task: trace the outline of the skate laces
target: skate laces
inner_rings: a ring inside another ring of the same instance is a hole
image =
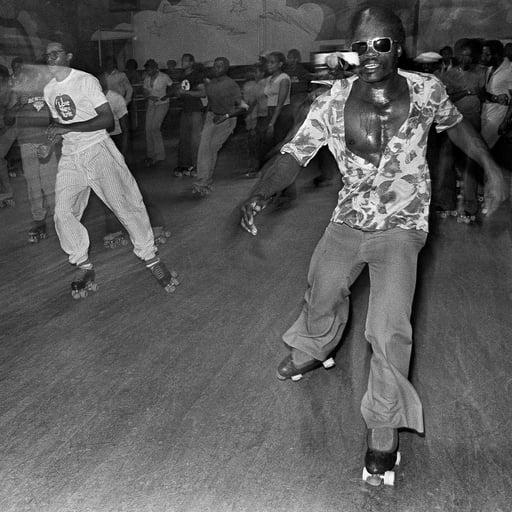
[[[150,270],[157,279],[161,279],[165,277],[165,273],[162,267],[158,258],[155,258],[152,262],[150,259],[150,261],[146,263],[146,267]]]

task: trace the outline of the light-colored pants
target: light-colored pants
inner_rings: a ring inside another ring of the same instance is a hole
[[[52,151],[48,158],[42,161],[37,157],[37,149],[40,144],[28,143],[21,143],[20,147],[24,176],[26,180],[28,196],[33,220],[37,222],[45,219],[47,215],[53,213],[55,202],[55,186],[57,170],[57,159],[54,151]]]
[[[426,240],[426,232],[396,228],[384,231],[366,232],[351,228],[344,224],[330,223],[315,250],[310,263],[305,303],[299,317],[283,337],[286,344],[305,353],[318,360],[325,360],[340,341],[348,319],[350,288],[367,263],[370,276],[370,295],[366,322],[365,335],[373,350],[367,389],[361,404],[361,411],[368,428],[390,427],[397,428],[405,427],[423,432],[422,406],[417,393],[408,379],[412,342],[412,331],[410,316],[416,281],[417,257]]]
[[[113,211],[128,233],[133,244],[135,255],[144,260],[152,259],[157,252],[148,216],[139,189],[122,156],[109,136],[104,140],[77,154],[71,155],[63,155],[59,161],[56,185],[55,226],[62,248],[69,256],[69,263],[78,264],[88,259],[89,239],[87,230],[80,222],[84,210],[87,205],[91,188],[102,201]]]
[[[6,130],[0,137],[0,195],[8,197],[12,196],[12,188],[9,179],[7,160],[5,158],[16,138],[16,129],[14,126],[6,129]]]
[[[148,102],[145,121],[145,128],[147,151],[147,157],[157,161],[165,160],[165,150],[161,130],[162,123],[169,109],[169,103],[157,104],[152,102]]]
[[[197,164],[197,178],[194,185],[198,187],[210,188],[213,181],[213,175],[219,151],[233,131],[236,125],[236,118],[230,118],[218,124],[213,123],[214,114],[209,111],[206,115],[203,127],[198,151]]]

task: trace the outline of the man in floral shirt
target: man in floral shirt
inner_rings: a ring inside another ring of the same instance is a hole
[[[405,37],[400,19],[386,9],[370,8],[359,12],[354,19],[352,51],[359,53],[360,66],[357,76],[336,83],[330,91],[318,97],[295,137],[281,148],[281,155],[271,162],[242,209],[242,226],[255,235],[254,215],[264,207],[265,200],[294,180],[301,166],[305,166],[323,145],[327,145],[335,157],[343,177],[343,185],[332,218],[312,257],[304,306],[300,316],[282,338],[291,350],[278,367],[278,378],[298,380],[304,373],[322,365],[327,367],[334,364],[330,356],[339,342],[348,319],[350,287],[367,264],[369,268],[371,286],[365,334],[373,349],[367,390],[362,400],[361,411],[368,429],[368,449],[365,464],[371,483],[380,483],[378,476],[393,468],[397,457],[398,429],[406,428],[424,432],[421,401],[408,378],[412,342],[411,309],[415,287],[418,254],[424,245],[427,234],[430,197],[430,177],[425,155],[429,129],[434,122],[438,131],[446,131],[451,140],[484,168],[487,179],[487,205],[490,213],[504,199],[502,172],[494,162],[481,138],[451,103],[441,82],[435,76],[399,71],[397,64]]]

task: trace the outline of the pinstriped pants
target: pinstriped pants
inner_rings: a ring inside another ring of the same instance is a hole
[[[107,138],[77,154],[62,155],[59,163],[56,182],[55,213],[54,217],[56,230],[63,250],[69,255],[69,263],[78,264],[88,259],[89,239],[87,231],[80,220],[89,200],[91,188],[102,201],[113,211],[128,233],[133,244],[135,255],[144,260],[152,259],[157,252],[148,216],[139,189],[122,156],[111,139]]]

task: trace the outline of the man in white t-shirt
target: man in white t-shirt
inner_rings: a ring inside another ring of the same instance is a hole
[[[169,109],[169,89],[173,83],[172,79],[166,74],[159,71],[158,66],[155,60],[149,59],[145,64],[146,75],[143,85],[143,91],[147,101],[146,119],[145,126],[147,153],[147,157],[145,162],[148,167],[155,165],[165,160],[165,150],[161,130],[162,123]]]
[[[482,106],[481,119],[481,132],[482,136],[489,148],[493,148],[496,144],[505,128],[502,124],[508,118],[507,113],[511,103],[512,93],[512,69],[509,62],[504,59],[504,48],[502,43],[497,40],[491,40],[483,42],[482,62],[489,67],[487,75],[485,101]]]
[[[92,189],[105,204],[114,212],[129,234],[134,247],[134,252],[146,265],[166,291],[174,291],[177,282],[158,257],[150,222],[139,189],[122,156],[107,133],[114,124],[112,111],[97,79],[89,74],[69,67],[73,56],[63,42],[52,41],[47,46],[46,56],[50,73],[53,77],[44,89],[44,98],[50,109],[54,122],[48,131],[49,140],[53,141],[59,137],[63,137],[62,154],[58,167],[55,202],[55,226],[62,248],[69,256],[69,262],[77,266],[77,272],[71,285],[73,298],[85,297],[88,290],[96,290],[93,266],[88,257],[89,243],[88,232],[80,221]]]

